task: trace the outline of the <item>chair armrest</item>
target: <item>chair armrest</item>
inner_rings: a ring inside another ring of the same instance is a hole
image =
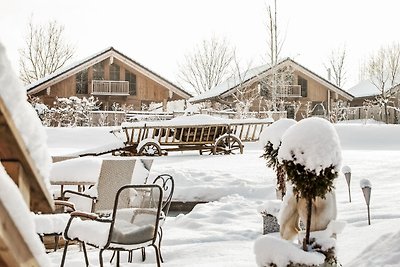
[[[104,218],[100,217],[96,214],[95,213],[91,213],[80,211],[74,211],[70,213],[71,217],[71,218],[78,217],[86,219],[95,220],[101,222],[106,222],[111,223],[113,220],[109,218]]]
[[[71,217],[77,217],[89,219],[93,220],[97,220],[99,218],[97,214],[84,212],[80,211],[74,211],[70,213]]]
[[[75,204],[71,202],[62,200],[54,200],[54,204],[57,206],[61,206],[69,208],[73,211],[75,211]]]
[[[62,195],[62,198],[65,199],[65,194],[67,193],[76,195],[92,199],[93,200],[97,199],[95,198],[97,197],[93,197],[87,194],[71,190],[65,190]]]

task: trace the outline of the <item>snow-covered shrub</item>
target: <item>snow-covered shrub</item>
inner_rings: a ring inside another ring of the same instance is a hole
[[[279,161],[283,164],[287,174],[287,178],[293,185],[293,192],[297,198],[302,198],[307,200],[307,219],[306,236],[303,243],[303,249],[306,250],[309,243],[312,203],[317,197],[325,198],[326,194],[334,189],[334,180],[338,175],[339,170],[341,163],[341,152],[339,139],[335,129],[331,123],[324,119],[312,117],[307,119],[302,120],[288,129],[282,137],[282,143],[278,153]]]
[[[98,99],[96,99],[92,96],[88,98],[83,98],[81,99],[75,96],[72,96],[68,98],[56,98],[56,100],[53,104],[53,107],[50,108],[43,104],[39,98],[35,97],[31,97],[30,100],[31,105],[34,107],[38,115],[41,120],[43,125],[47,126],[58,127],[88,126],[92,126],[92,116],[91,112],[99,109]]]
[[[281,139],[284,133],[288,128],[296,123],[296,121],[292,119],[280,119],[264,129],[260,136],[260,141],[264,148],[264,152],[263,156],[265,160],[266,159],[268,167],[273,168],[276,173],[276,178],[275,183],[277,187],[277,192],[279,192],[279,198],[283,198],[285,194],[285,178],[286,174],[284,170],[283,165],[279,163],[278,158],[278,154],[279,148],[281,144]]]

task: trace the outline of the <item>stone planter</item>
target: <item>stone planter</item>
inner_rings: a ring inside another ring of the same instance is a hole
[[[270,214],[262,214],[263,220],[263,235],[270,233],[272,233],[279,232],[280,228],[279,224],[276,217]]]

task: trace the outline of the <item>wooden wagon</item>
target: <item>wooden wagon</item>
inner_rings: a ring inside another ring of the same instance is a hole
[[[128,126],[122,127],[122,131],[126,140],[125,147],[118,153],[133,155],[159,156],[168,154],[169,151],[179,151],[198,150],[201,154],[205,153],[216,154],[228,154],[243,153],[243,142],[253,141],[257,141],[263,129],[268,126],[271,122],[270,120],[258,120],[249,122],[212,123],[204,124],[189,124],[172,125],[149,123],[139,126]]]

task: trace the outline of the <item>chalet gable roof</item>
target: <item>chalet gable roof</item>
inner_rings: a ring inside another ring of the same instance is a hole
[[[108,58],[112,57],[117,59],[129,66],[138,72],[152,79],[160,84],[164,86],[176,94],[186,99],[193,96],[181,88],[154,72],[120,52],[113,47],[109,47],[105,49],[82,60],[62,68],[51,74],[30,84],[25,88],[28,94],[33,94],[41,91],[69,77],[78,73],[83,70],[100,62]]]
[[[225,97],[235,92],[235,91],[240,84],[249,84],[253,83],[269,74],[273,69],[267,65],[263,65],[258,67],[251,69],[242,74],[242,79],[236,79],[235,77],[231,77],[224,82],[217,86],[202,94],[189,99],[190,102],[194,103],[212,99],[218,97]],[[305,67],[291,59],[292,58],[287,58],[276,65],[275,68],[279,68],[283,67],[287,65],[291,65],[294,69],[314,79],[325,86],[330,90],[337,93],[350,101],[354,98],[351,94],[338,87],[329,81],[323,78],[314,72]]]
[[[352,94],[355,98],[371,97],[380,95],[382,93],[380,89],[370,80],[363,80],[359,82],[359,83],[352,87],[348,89],[348,92]],[[400,84],[396,84],[393,86],[388,82],[387,84],[386,82],[384,89],[386,93],[392,94],[396,92],[399,88]],[[380,83],[375,83],[378,84]]]

